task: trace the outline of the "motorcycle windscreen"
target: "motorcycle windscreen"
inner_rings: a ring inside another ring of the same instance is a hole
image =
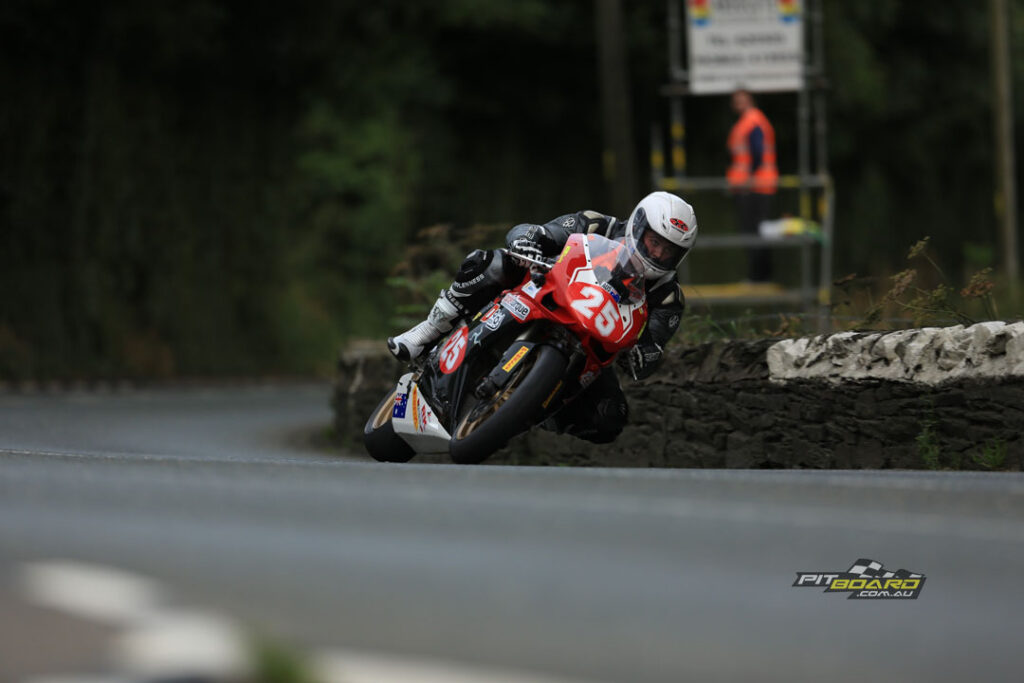
[[[620,240],[610,240],[597,235],[590,235],[588,239],[588,251],[595,281],[613,296],[618,303],[627,304],[638,304],[645,300],[645,269],[642,261],[636,251],[629,248],[625,242]]]

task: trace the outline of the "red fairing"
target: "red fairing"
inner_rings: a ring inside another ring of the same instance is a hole
[[[647,305],[645,300],[622,302],[605,287],[600,286],[602,278],[595,275],[595,268],[612,270],[624,247],[600,237],[575,234],[570,237],[558,261],[546,275],[545,283],[539,287],[527,277],[522,284],[506,293],[500,299],[502,307],[521,322],[539,319],[548,319],[568,329],[580,339],[587,356],[587,362],[580,379],[582,384],[589,384],[600,369],[611,364],[617,353],[634,345],[645,327],[647,320]],[[550,294],[556,306],[553,311],[541,304]],[[599,355],[593,348],[596,344],[605,352]]]

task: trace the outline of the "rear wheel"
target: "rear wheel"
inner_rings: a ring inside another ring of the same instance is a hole
[[[461,464],[478,464],[505,445],[510,439],[529,428],[542,411],[542,404],[552,393],[563,376],[569,360],[559,351],[549,346],[538,346],[504,387],[497,390],[494,395],[475,404],[459,421],[454,430],[450,445],[450,452],[453,462]]]
[[[412,459],[416,454],[411,446],[395,433],[392,421],[392,412],[397,391],[397,386],[382,401],[373,412],[364,428],[364,445],[369,454],[376,460],[382,462],[393,462],[404,463]]]

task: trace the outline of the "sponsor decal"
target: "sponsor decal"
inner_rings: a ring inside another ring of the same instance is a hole
[[[566,228],[572,228],[576,224],[576,220],[575,216],[569,216],[562,221],[562,226]]]
[[[428,315],[428,320],[438,325],[440,325],[447,321],[445,314],[441,308],[435,305],[431,310]]]
[[[485,321],[501,308],[498,303],[494,303],[493,306],[486,311],[480,321]]]
[[[563,259],[569,252],[571,248],[570,244],[566,244],[566,245],[555,263],[560,263]]]
[[[511,313],[513,317],[522,322],[526,320],[531,311],[530,306],[516,295],[511,293],[506,295],[502,300],[501,305]]]
[[[823,593],[849,593],[848,599],[917,599],[922,591],[926,578],[923,574],[915,573],[902,569],[887,572],[882,563],[868,559],[858,559],[848,570],[828,572],[797,572],[793,587],[810,587],[823,588]]]
[[[402,419],[406,417],[409,396],[408,393],[399,393],[395,396],[392,416],[393,418]]]
[[[414,429],[421,432],[418,409],[418,393],[417,388],[414,384],[412,392],[412,413],[414,425]]]
[[[417,427],[417,431],[423,432],[428,426],[431,415],[431,413],[425,401],[422,401],[419,408],[419,423]]]
[[[527,353],[530,347],[522,346],[502,367],[503,371],[507,373],[511,371],[522,359]]]
[[[706,26],[710,23],[711,17],[711,11],[708,0],[689,0],[690,17],[692,22],[695,26],[702,27]]]
[[[490,315],[482,321],[485,327],[492,331],[498,329],[505,319],[505,313],[499,310],[498,311]]]
[[[414,429],[421,433],[425,431],[433,418],[433,414],[425,400],[419,396],[417,386],[414,385],[412,391],[411,409]]]
[[[463,325],[458,331],[451,336],[445,344],[441,351],[440,358],[440,368],[444,374],[450,374],[457,370],[463,361],[468,343],[468,327]]]
[[[680,230],[685,233],[689,231],[689,227],[685,222],[680,219],[676,218],[670,218],[670,222],[672,226]]]
[[[642,346],[638,345],[633,347],[640,356],[645,365],[658,361],[663,353],[661,347],[656,344],[651,344]]]
[[[540,288],[537,284],[531,281],[522,286],[522,292],[526,295],[530,297],[531,299],[535,299],[537,293],[539,292]]]
[[[560,379],[552,391],[542,404],[542,409],[547,409],[549,405],[553,399],[557,394],[561,388],[563,383]]]
[[[609,282],[604,282],[599,286],[609,294],[617,304],[620,300],[620,295]]]
[[[794,23],[800,20],[800,13],[799,0],[777,0],[780,21],[784,23]]]
[[[481,273],[467,282],[453,282],[452,288],[458,291],[464,291],[483,281],[486,273]]]
[[[689,16],[692,24],[696,27],[705,27],[710,25],[713,15],[712,0],[688,0]],[[799,0],[775,0],[779,19],[782,23],[789,24],[799,21],[801,12]],[[762,3],[748,3],[748,5],[758,6],[766,4]],[[741,7],[741,3],[732,3],[737,7]],[[725,13],[729,14],[729,7],[725,7]],[[752,10],[748,9],[748,13]]]

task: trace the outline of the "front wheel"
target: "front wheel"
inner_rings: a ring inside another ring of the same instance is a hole
[[[372,413],[364,428],[364,445],[369,454],[377,461],[404,463],[412,459],[416,454],[412,447],[393,431],[392,412],[397,391],[397,386],[382,401]]]
[[[542,405],[553,393],[562,379],[569,361],[559,350],[542,344],[523,362],[522,366],[506,385],[495,392],[494,396],[479,402],[460,419],[454,430],[449,449],[453,462],[460,464],[478,464],[505,445],[510,439],[529,428],[542,411]]]

